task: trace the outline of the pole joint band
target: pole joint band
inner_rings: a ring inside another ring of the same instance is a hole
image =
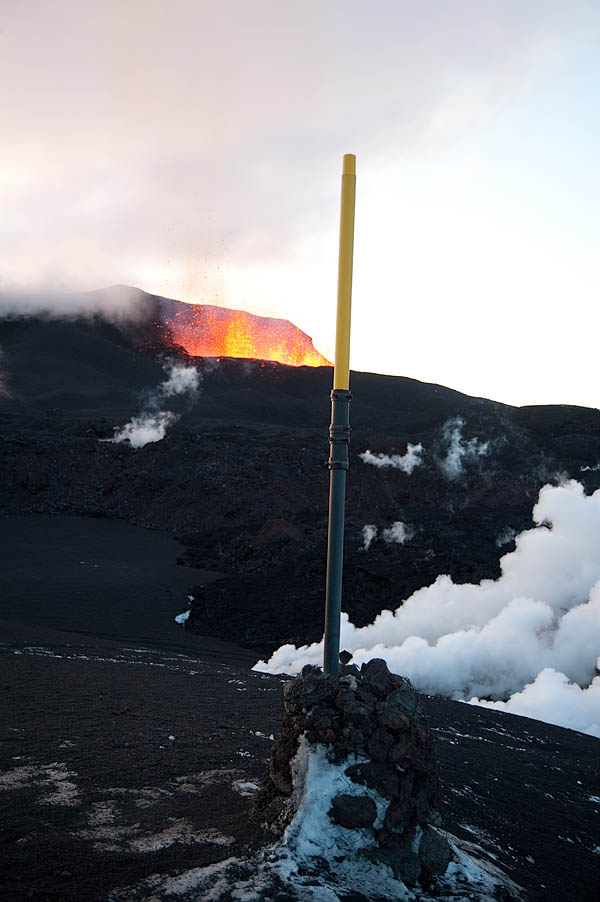
[[[342,389],[332,389],[330,393],[330,401],[345,401],[349,402],[352,397],[352,393],[350,390]]]
[[[331,470],[337,469],[341,469],[348,470],[349,468],[349,464],[348,460],[335,460],[330,458],[328,461],[328,468]]]
[[[345,443],[349,445],[351,429],[349,425],[343,424],[331,423],[329,430],[329,439],[330,443]]]

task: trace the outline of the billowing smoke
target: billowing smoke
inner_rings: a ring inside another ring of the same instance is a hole
[[[421,443],[415,445],[408,443],[407,448],[407,452],[403,455],[387,455],[382,453],[374,454],[368,449],[363,453],[358,456],[366,463],[381,468],[391,467],[402,470],[408,475],[412,474],[414,468],[422,464],[422,458],[423,448]]]
[[[195,400],[199,391],[201,382],[201,374],[194,366],[184,366],[168,362],[163,365],[169,377],[149,394],[142,411],[121,428],[115,428],[115,434],[111,441],[115,443],[127,442],[135,449],[141,448],[150,443],[158,442],[164,438],[168,427],[177,421],[180,415],[168,409],[164,409],[166,400],[175,396],[188,396],[191,401]]]
[[[362,529],[363,539],[363,548],[365,551],[369,549],[370,545],[377,536],[378,532],[377,526],[373,524],[365,524]]]
[[[394,671],[408,676],[420,690],[466,700],[500,703],[501,708],[600,736],[600,680],[597,676],[600,644],[600,489],[587,497],[581,484],[571,480],[567,485],[543,487],[533,511],[534,527],[516,536],[516,549],[500,559],[501,575],[497,580],[484,580],[479,584],[455,584],[448,575],[440,575],[433,584],[417,591],[395,611],[383,611],[369,627],[357,628],[342,614],[341,647],[350,650],[356,663],[382,656]],[[275,652],[268,662],[258,662],[254,669],[296,674],[306,663],[319,664],[322,658],[322,644],[298,648],[288,644]]]
[[[439,465],[447,479],[452,480],[457,479],[464,471],[464,465],[488,454],[490,449],[490,441],[480,442],[478,438],[473,438],[465,442],[462,437],[462,430],[466,421],[459,415],[444,423],[443,430],[443,438],[448,444],[445,457],[439,461]]]
[[[383,530],[382,535],[385,542],[390,543],[403,544],[408,540],[414,536],[414,529],[401,521],[396,521],[390,527]]]
[[[151,312],[154,299],[139,289],[123,285],[116,285],[109,288],[90,292],[42,291],[21,290],[0,292],[0,318],[36,317],[53,318],[91,318],[99,316],[108,321],[119,324],[136,323],[148,318]]]

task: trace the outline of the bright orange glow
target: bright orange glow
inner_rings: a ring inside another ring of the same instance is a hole
[[[313,347],[311,338],[287,320],[258,316],[242,311],[207,305],[166,302],[170,305],[163,308],[163,323],[171,330],[174,342],[180,345],[192,356],[249,358],[273,361],[295,366],[331,366],[330,362]]]

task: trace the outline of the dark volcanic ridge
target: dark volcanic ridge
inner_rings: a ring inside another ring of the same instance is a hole
[[[190,568],[190,594],[196,596],[187,627],[231,639],[266,656],[283,642],[313,642],[321,636],[328,491],[328,444],[330,367],[293,367],[261,361],[189,357],[155,326],[156,299],[144,295],[146,319],[116,324],[100,320],[24,318],[0,321],[3,374],[8,393],[0,395],[0,488],[4,513],[66,513],[114,518],[171,531],[186,544],[185,564],[222,572],[222,582],[203,590]],[[600,487],[600,411],[578,407],[556,406],[516,408],[406,378],[355,372],[352,377],[350,469],[348,478],[344,608],[357,626],[368,624],[381,609],[390,608],[444,572],[459,583],[497,577],[499,556],[514,547],[514,534],[531,527],[531,511],[542,485],[576,477],[589,493]],[[186,399],[170,398],[170,408],[181,418],[168,428],[165,439],[136,450],[110,441],[115,431],[142,410],[147,395],[165,380],[164,357],[195,365],[203,379],[192,406]],[[422,464],[408,474],[400,468],[368,465],[358,455],[366,451],[402,459],[410,445],[423,447]],[[413,531],[403,544],[383,540],[384,531],[400,520]],[[453,477],[445,467],[452,453],[450,423],[464,453]],[[365,551],[364,526],[375,526],[378,536]]]
[[[18,321],[24,318],[42,317],[45,321],[70,319],[80,326],[91,325],[96,335],[104,325],[104,334],[108,336],[107,326],[112,326],[112,338],[150,353],[163,349],[186,353],[195,357],[230,357],[267,360],[291,365],[328,366],[329,362],[313,345],[312,339],[289,320],[252,314],[245,311],[207,304],[189,303],[150,294],[127,285],[117,285],[95,291],[64,294],[37,293],[32,295],[0,293],[0,319]]]

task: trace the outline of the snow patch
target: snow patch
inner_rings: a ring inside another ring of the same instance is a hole
[[[18,790],[27,787],[33,787],[44,792],[38,799],[38,804],[71,807],[79,804],[79,793],[75,783],[71,782],[69,778],[78,776],[75,772],[68,770],[65,763],[54,762],[47,765],[33,765],[19,766],[10,771],[0,773],[0,791]]]
[[[122,902],[134,898],[161,898],[165,896],[195,897],[206,902],[219,902],[226,899],[242,902],[260,902],[281,896],[299,902],[336,902],[350,893],[363,893],[366,899],[388,900],[392,902],[431,902],[433,897],[419,888],[412,890],[394,877],[389,867],[372,863],[360,851],[374,844],[373,833],[367,830],[348,830],[334,824],[327,815],[336,794],[364,794],[366,790],[349,780],[343,772],[347,767],[362,760],[354,756],[337,765],[330,763],[324,746],[311,746],[302,738],[293,766],[296,812],[281,842],[268,846],[251,859],[229,858],[206,867],[193,868],[175,876],[155,874],[133,886],[120,888],[109,895],[110,902]],[[511,898],[520,898],[520,890],[498,867],[477,856],[484,850],[446,834],[453,848],[454,856],[445,876],[435,883],[434,898],[494,900],[499,886],[504,886],[512,892]],[[377,806],[378,817],[375,826],[382,824],[386,803],[377,793],[369,792]]]
[[[232,788],[237,792],[244,797],[252,797],[260,788],[257,784],[249,781],[237,780],[232,783]]]
[[[178,819],[173,822],[171,826],[156,834],[149,834],[129,842],[129,848],[133,851],[144,853],[150,853],[169,847],[175,843],[187,845],[194,844],[210,844],[225,846],[233,844],[234,840],[231,836],[224,835],[213,829],[201,831],[196,830],[191,822],[184,819]]]

